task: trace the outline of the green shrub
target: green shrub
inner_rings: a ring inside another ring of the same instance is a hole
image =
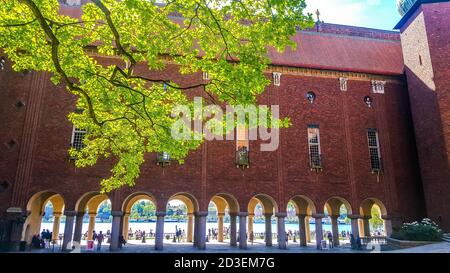
[[[433,222],[430,219],[426,218],[421,221],[422,222],[404,223],[401,229],[393,233],[392,238],[401,240],[416,241],[440,241],[442,235],[442,231],[437,224]]]

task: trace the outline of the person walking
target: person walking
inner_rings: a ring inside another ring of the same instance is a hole
[[[329,247],[332,248],[333,248],[333,236],[331,232],[328,232],[327,236],[329,241]]]
[[[104,236],[101,230],[100,232],[97,236],[97,250],[100,251],[101,249],[101,245],[104,239]]]
[[[252,245],[253,245],[254,239],[254,234],[252,230],[249,235],[249,238]]]

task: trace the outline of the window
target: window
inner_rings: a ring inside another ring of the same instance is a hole
[[[309,150],[310,166],[312,170],[315,169],[321,169],[322,167],[321,161],[320,140],[319,126],[317,125],[309,125],[308,128],[308,140]]]
[[[273,72],[273,81],[275,86],[280,86],[281,84],[281,79],[282,73],[278,72]]]
[[[202,80],[208,81],[209,80],[209,76],[208,72],[203,72],[202,78],[204,79]]]
[[[339,77],[340,86],[340,90],[343,91],[347,91],[348,87],[347,89],[347,85],[348,79],[346,78],[341,77],[340,79]]]
[[[247,127],[243,125],[238,125],[236,128],[236,165],[239,167],[249,167],[249,132]]]
[[[71,145],[71,147],[77,150],[81,150],[84,147],[83,140],[85,136],[87,131],[83,129],[79,129],[74,126],[73,129]]]
[[[376,129],[368,129],[367,132],[369,150],[369,154],[371,163],[371,167],[372,171],[381,171],[382,168],[381,163],[380,148],[379,144],[378,133]]]
[[[307,91],[306,97],[309,102],[312,103],[315,101],[316,97],[315,93],[311,91],[309,91],[308,93]]]
[[[371,97],[370,96],[366,96],[365,98],[364,96],[364,102],[368,107],[372,107],[373,101]]]
[[[374,80],[373,82],[372,80],[373,93],[385,94],[385,87],[386,81],[380,81]]]

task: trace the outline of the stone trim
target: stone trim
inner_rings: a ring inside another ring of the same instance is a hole
[[[275,217],[279,218],[283,218],[287,217],[287,213],[285,212],[277,212],[276,214],[275,212]]]
[[[208,214],[208,212],[202,211],[204,212],[198,211],[200,212],[196,212],[193,214],[197,217],[206,217]]]
[[[68,210],[70,211],[64,211],[64,215],[67,217],[73,217],[77,216],[78,212],[74,210],[72,211]]]

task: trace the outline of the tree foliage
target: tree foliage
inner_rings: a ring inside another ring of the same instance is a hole
[[[203,140],[201,136],[195,140],[176,140],[171,137],[171,127],[178,118],[170,115],[175,105],[193,106],[191,94],[200,91],[204,99],[218,104],[243,105],[255,105],[257,96],[263,92],[269,81],[263,74],[269,63],[267,55],[268,48],[272,47],[282,51],[288,46],[296,47],[291,38],[297,29],[311,26],[311,14],[304,15],[305,0],[238,0],[234,1],[204,0],[185,0],[167,1],[163,6],[154,0],[95,0],[82,6],[82,18],[74,18],[58,14],[58,0],[0,0],[0,47],[14,63],[13,68],[17,71],[30,70],[51,72],[53,84],[64,84],[69,92],[77,97],[77,107],[84,111],[74,111],[68,116],[76,127],[86,129],[88,133],[84,140],[85,148],[81,150],[70,150],[71,155],[76,156],[76,167],[92,166],[101,158],[113,157],[115,161],[111,176],[101,182],[103,191],[110,191],[125,185],[134,185],[147,152],[167,152],[182,163],[189,152],[197,148]],[[168,60],[178,66],[180,74],[208,73],[210,80],[199,79],[198,83],[189,85],[167,78],[147,75],[162,75],[157,73],[145,73],[141,71],[163,71],[167,66]],[[88,53],[87,48],[94,49],[99,55],[114,56],[117,60],[114,65],[104,65],[93,55]],[[276,126],[287,126],[288,120],[279,120]],[[206,119],[202,116],[195,118]]]

